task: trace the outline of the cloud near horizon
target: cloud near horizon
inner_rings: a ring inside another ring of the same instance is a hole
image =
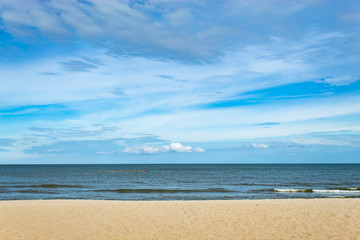
[[[180,143],[172,143],[169,145],[163,145],[158,147],[144,146],[138,146],[126,147],[122,152],[126,153],[139,154],[157,154],[171,152],[184,153],[201,152],[205,152],[205,149],[198,147],[185,146]]]

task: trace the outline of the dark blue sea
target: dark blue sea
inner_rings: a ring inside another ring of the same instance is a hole
[[[0,165],[0,200],[54,199],[92,199],[115,200],[212,200],[235,199],[266,199],[309,198],[360,198],[360,164],[209,164],[142,164],[126,165],[117,165]]]

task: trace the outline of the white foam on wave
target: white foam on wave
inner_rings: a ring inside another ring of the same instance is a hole
[[[314,189],[313,192],[324,193],[360,193],[360,191],[358,190],[335,190],[337,189],[331,190],[320,190]]]
[[[274,189],[275,192],[307,192],[312,189]]]
[[[348,193],[360,193],[360,190],[357,190],[357,188],[349,188],[349,190],[328,189],[274,189],[275,192],[281,192],[285,193],[292,192],[297,192],[297,193],[301,192],[305,192],[312,193],[310,192],[319,193],[331,193],[335,194]]]

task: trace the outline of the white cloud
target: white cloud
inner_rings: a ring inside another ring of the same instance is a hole
[[[324,81],[331,84],[332,85],[337,86],[348,85],[354,82],[359,80],[360,77],[358,76],[348,76],[344,75],[346,76],[336,77],[329,77],[324,79]]]
[[[116,152],[114,151],[107,152],[103,151],[99,151],[95,153],[102,155],[107,154],[112,154]]]
[[[60,152],[64,150],[62,149],[50,149],[46,151],[50,152]]]
[[[205,149],[198,147],[196,147],[192,150],[195,152],[205,152]]]
[[[180,143],[172,143],[169,145],[163,145],[158,147],[144,146],[140,146],[126,147],[123,151],[124,153],[141,154],[156,154],[170,152],[184,153],[199,152],[205,152],[204,148],[196,147],[194,148],[190,146],[185,146]]]
[[[138,4],[126,1],[108,1],[90,0],[86,2],[82,1],[68,1],[64,4],[60,1],[34,1],[15,0],[0,2],[0,17],[7,32],[17,37],[30,37],[40,35],[61,41],[65,39],[70,40],[74,38],[84,38],[96,42],[106,41],[111,52],[115,55],[146,55],[166,58],[169,57],[183,59],[193,56],[205,60],[218,52],[211,45],[211,38],[203,38],[196,36],[188,37],[190,26],[186,23],[194,18],[197,12],[191,12],[191,7],[185,7],[179,3],[163,2],[159,4],[152,2]],[[191,21],[192,25],[197,24],[196,19]],[[205,31],[200,25],[200,32]],[[153,16],[162,16],[157,18]]]
[[[251,143],[251,145],[253,148],[264,149],[269,148],[269,145],[261,143]]]

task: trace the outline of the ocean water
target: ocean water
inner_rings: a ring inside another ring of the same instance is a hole
[[[145,164],[124,165],[117,165],[0,165],[0,200],[55,199],[92,199],[115,200],[209,200],[232,199],[266,199],[309,198],[325,198],[340,197],[353,198],[360,197],[360,164]]]

